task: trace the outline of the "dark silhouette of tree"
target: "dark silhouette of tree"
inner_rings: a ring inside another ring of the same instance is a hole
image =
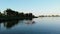
[[[18,16],[20,17],[24,17],[24,13],[19,13]]]
[[[26,17],[31,18],[35,16],[31,13],[29,13],[23,14],[25,13],[20,13],[11,9],[8,9],[4,11],[7,13],[7,16],[15,16],[19,17],[28,18]]]
[[[8,9],[4,11],[7,13],[7,16],[17,16],[18,14],[19,13],[11,9]]]
[[[12,20],[15,19],[13,20],[20,19],[31,19],[36,17],[31,13],[29,13],[23,14],[25,13],[20,13],[17,11],[10,9],[8,9],[4,11],[4,15],[3,13],[1,17],[0,16],[0,21],[6,20],[4,21],[8,20]]]

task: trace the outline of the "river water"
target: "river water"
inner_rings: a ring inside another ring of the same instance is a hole
[[[22,20],[16,20],[3,22],[0,23],[0,34],[60,34],[60,17],[38,17],[40,18],[35,18],[31,20],[24,20],[26,19]]]

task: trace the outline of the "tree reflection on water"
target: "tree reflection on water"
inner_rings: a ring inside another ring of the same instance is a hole
[[[14,20],[12,21],[8,21],[4,23],[4,25],[6,28],[10,28],[14,26],[19,23],[18,21],[20,20]]]
[[[3,23],[4,27],[9,28],[11,28],[15,26],[16,25],[23,22],[19,22],[22,21],[24,22],[22,23],[24,23],[27,24],[34,24],[36,22],[31,19],[25,19],[23,20],[17,20],[5,21],[4,23],[4,21],[0,23],[0,24]]]

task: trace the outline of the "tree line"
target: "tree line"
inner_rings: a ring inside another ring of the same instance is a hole
[[[17,11],[11,9],[7,9],[3,11],[5,12],[3,13],[0,12],[0,16],[6,16],[17,17],[28,18],[32,18],[37,17],[32,14],[33,13],[28,13],[24,14],[23,12],[21,13],[20,13]]]

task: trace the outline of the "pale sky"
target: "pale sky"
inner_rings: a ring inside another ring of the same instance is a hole
[[[60,14],[60,0],[0,0],[0,11],[2,12],[8,8],[10,8],[17,11],[26,13],[30,13],[29,12],[34,14],[35,15],[42,15],[42,14],[46,15],[47,13],[47,15],[52,14]]]

